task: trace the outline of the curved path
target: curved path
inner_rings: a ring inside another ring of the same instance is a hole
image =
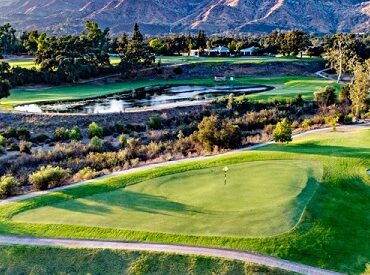
[[[0,236],[0,244],[11,245],[45,246],[72,248],[108,249],[121,250],[141,251],[158,252],[194,255],[199,255],[211,257],[218,257],[233,260],[238,260],[286,270],[303,274],[313,274],[322,275],[341,274],[334,272],[321,269],[268,256],[260,255],[241,251],[191,246],[144,243],[117,242],[109,241],[76,240],[35,238],[19,237],[4,237]]]
[[[94,248],[107,249],[130,250],[143,251],[160,252],[184,254],[191,254],[215,257],[219,257],[234,260],[239,260],[282,269],[303,274],[341,274],[309,266],[268,256],[251,253],[243,251],[201,247],[195,246],[173,245],[163,244],[143,243],[108,241],[86,240],[33,238],[29,237],[0,236],[0,244],[7,245],[19,245],[46,246],[76,248]],[[36,192],[4,200],[0,202],[0,206],[15,202],[39,196],[48,193],[60,191],[78,186],[85,185],[97,180],[125,174],[150,168],[164,166],[172,164],[205,159],[213,156],[207,157],[199,157],[175,161],[171,161],[157,164],[153,164],[111,174],[91,181],[87,181],[72,185],[41,192]],[[347,131],[358,129],[370,129],[370,123],[364,123],[355,125],[338,127],[338,130]],[[272,141],[267,143],[261,144],[226,153],[222,155],[232,154],[236,152],[257,149],[274,143]],[[329,127],[305,132],[294,136],[295,138],[309,134],[314,133],[330,131]]]

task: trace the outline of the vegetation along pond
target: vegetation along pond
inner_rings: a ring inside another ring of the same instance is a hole
[[[150,86],[130,91],[102,97],[73,101],[51,102],[43,102],[32,104],[15,106],[15,110],[20,111],[34,113],[80,113],[89,114],[110,113],[131,112],[143,110],[143,109],[154,110],[184,106],[189,106],[203,104],[217,97],[228,95],[232,93],[236,95],[257,93],[267,91],[273,89],[273,87],[261,85],[237,85],[195,86],[188,85],[176,86],[165,85],[167,86]]]

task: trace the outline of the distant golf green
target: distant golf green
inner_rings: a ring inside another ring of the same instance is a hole
[[[265,236],[278,234],[289,230],[297,223],[306,205],[317,187],[316,182],[321,178],[321,169],[317,164],[306,161],[264,161],[250,162],[229,166],[226,185],[224,185],[224,173],[222,167],[197,170],[157,178],[114,191],[47,206],[24,212],[14,217],[15,221],[24,222],[58,224],[73,224],[104,227],[194,235],[247,236]]]
[[[173,84],[180,85],[211,85],[220,84],[209,78],[207,79],[173,80],[149,80],[125,82],[113,83],[103,85],[91,84],[84,84],[65,86],[54,87],[45,89],[38,88],[30,89],[13,89],[9,97],[0,100],[0,109],[11,109],[16,105],[33,103],[43,101],[74,100],[101,96],[128,91],[134,89],[151,85]],[[231,82],[222,83],[232,85],[255,84],[275,85],[276,89],[263,93],[250,95],[250,97],[257,100],[264,100],[272,98],[290,98],[295,96],[299,93],[303,95],[305,99],[312,99],[314,91],[321,87],[328,85],[332,85],[339,87],[334,81],[311,77],[297,76],[288,76],[286,77],[274,77],[266,78],[252,77],[238,78]]]

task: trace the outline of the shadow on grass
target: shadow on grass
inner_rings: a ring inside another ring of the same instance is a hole
[[[70,211],[96,215],[103,214],[110,214],[112,211],[111,207],[118,207],[124,210],[130,210],[139,212],[143,212],[151,214],[157,214],[169,216],[173,213],[201,213],[194,208],[178,202],[171,201],[164,197],[129,191],[123,189],[110,192],[87,199],[84,199],[89,201],[85,203],[80,200],[75,200],[60,204],[54,204],[49,206],[52,207]]]
[[[341,146],[322,145],[318,143],[314,142],[308,142],[301,144],[295,144],[283,145],[277,144],[266,147],[259,148],[258,151],[271,151],[289,153],[316,155],[352,158],[365,158],[370,159],[370,148],[361,148]]]

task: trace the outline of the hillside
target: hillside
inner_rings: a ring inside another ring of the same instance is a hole
[[[370,28],[370,1],[350,0],[309,1],[299,0],[193,0],[186,1],[176,0],[171,1],[163,0],[63,0],[7,0],[0,5],[0,23],[10,22],[19,29],[29,29],[36,28],[56,33],[73,32],[81,30],[84,21],[93,20],[111,28],[113,32],[130,31],[134,22],[139,22],[146,33],[184,32],[193,30],[204,29],[210,33],[215,33],[231,31],[244,32],[264,32],[279,28],[284,29],[297,28],[312,32],[325,33],[340,31],[367,32]]]

